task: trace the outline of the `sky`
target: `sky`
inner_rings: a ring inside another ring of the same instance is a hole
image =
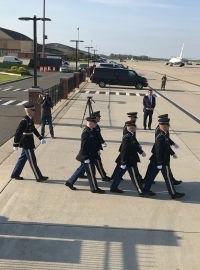
[[[85,41],[79,45],[81,50],[88,46],[93,46],[97,53],[109,55],[110,53],[140,55],[147,55],[151,57],[161,57],[166,58],[179,55],[183,42],[184,46],[183,57],[190,59],[200,59],[200,32],[199,28],[200,22],[200,0],[45,0],[46,4],[46,17],[53,21],[46,22],[46,34],[48,38],[45,43],[60,43],[74,47],[74,43],[69,42],[72,39],[78,39],[78,31],[79,33],[79,39]],[[0,27],[6,28],[12,30],[22,33],[32,38],[33,36],[33,23],[30,21],[19,21],[18,17],[26,16],[31,17],[35,15],[39,17],[43,16],[43,0],[0,0],[1,11],[0,22]],[[42,22],[38,20],[37,27],[37,31],[38,43],[42,43]]]

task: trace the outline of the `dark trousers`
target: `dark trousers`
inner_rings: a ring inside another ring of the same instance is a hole
[[[149,118],[148,124],[148,128],[151,128],[152,120],[153,110],[145,110],[144,114],[144,118],[143,123],[144,128],[146,128],[147,124],[147,118]]]
[[[150,162],[147,169],[144,179],[144,180],[146,183],[146,179],[151,169],[152,165],[152,163],[155,161],[150,161]],[[172,172],[171,169],[170,165],[169,163],[169,168],[170,178],[172,181],[173,184],[176,180],[177,181],[174,177]],[[155,177],[156,179],[156,176]]]
[[[105,171],[103,167],[102,161],[100,155],[99,158],[97,160],[96,159],[94,163],[98,171],[101,176],[101,178],[106,178],[106,176],[107,176]],[[85,173],[85,169],[80,176],[79,177],[84,175]]]
[[[54,132],[52,123],[52,119],[51,115],[47,116],[42,116],[41,121],[41,135],[44,136],[45,134],[45,126],[47,122],[49,126],[49,129],[51,136],[54,136]]]
[[[25,165],[27,160],[28,160],[32,170],[34,174],[36,179],[40,179],[42,176],[41,172],[37,165],[37,162],[35,154],[34,149],[24,149],[23,147],[21,155],[18,160],[16,165],[11,175],[11,177],[16,177],[20,176],[21,173]]]
[[[160,171],[157,167],[157,164],[154,162],[150,162],[150,166],[148,174],[146,176],[145,181],[146,179],[144,190],[146,192],[150,191],[150,190],[155,178],[159,172]],[[164,178],[168,191],[171,196],[175,194],[176,192],[173,185],[171,176],[170,171],[170,166],[168,165],[163,165],[161,171],[162,174]]]
[[[69,183],[73,185],[74,185],[78,178],[86,172],[88,179],[91,191],[94,191],[98,189],[98,187],[96,177],[96,173],[95,166],[93,162],[88,163],[90,164],[82,163],[81,164],[74,173],[67,181]]]
[[[143,192],[143,188],[141,182],[139,178],[139,173],[138,169],[137,164],[132,166],[127,166],[126,169],[122,169],[119,165],[117,166],[116,167],[115,176],[114,176],[112,184],[110,188],[113,189],[117,189],[121,181],[122,177],[128,169],[128,171],[129,175],[132,181],[135,186],[138,193],[141,194]]]
[[[118,163],[115,168],[111,177],[111,179],[114,179],[115,177],[115,175],[117,171],[120,166]],[[136,173],[138,176],[138,178],[141,182],[142,178],[142,177],[140,173],[137,165],[135,165]],[[123,176],[126,172],[126,170],[124,170],[124,172],[121,177],[123,177]]]

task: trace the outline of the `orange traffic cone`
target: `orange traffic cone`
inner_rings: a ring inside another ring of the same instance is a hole
[[[44,70],[45,73],[47,71],[47,67],[45,65]]]
[[[56,68],[54,66],[53,69],[54,73],[56,70]]]
[[[51,67],[49,65],[48,67],[48,71],[50,72],[51,71]]]
[[[44,67],[42,66],[40,66],[40,72],[43,72],[44,71]]]

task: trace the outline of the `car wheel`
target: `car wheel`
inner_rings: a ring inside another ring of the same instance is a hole
[[[143,89],[143,84],[142,83],[138,83],[136,86],[137,89]]]
[[[105,82],[101,81],[100,83],[99,81],[99,85],[102,89],[103,88],[106,86]]]

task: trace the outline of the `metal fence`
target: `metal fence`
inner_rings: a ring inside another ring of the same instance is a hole
[[[54,107],[61,99],[62,99],[64,94],[63,92],[64,92],[62,84],[60,84],[62,83],[58,84],[43,91],[44,94],[48,94],[50,97],[52,101]]]

